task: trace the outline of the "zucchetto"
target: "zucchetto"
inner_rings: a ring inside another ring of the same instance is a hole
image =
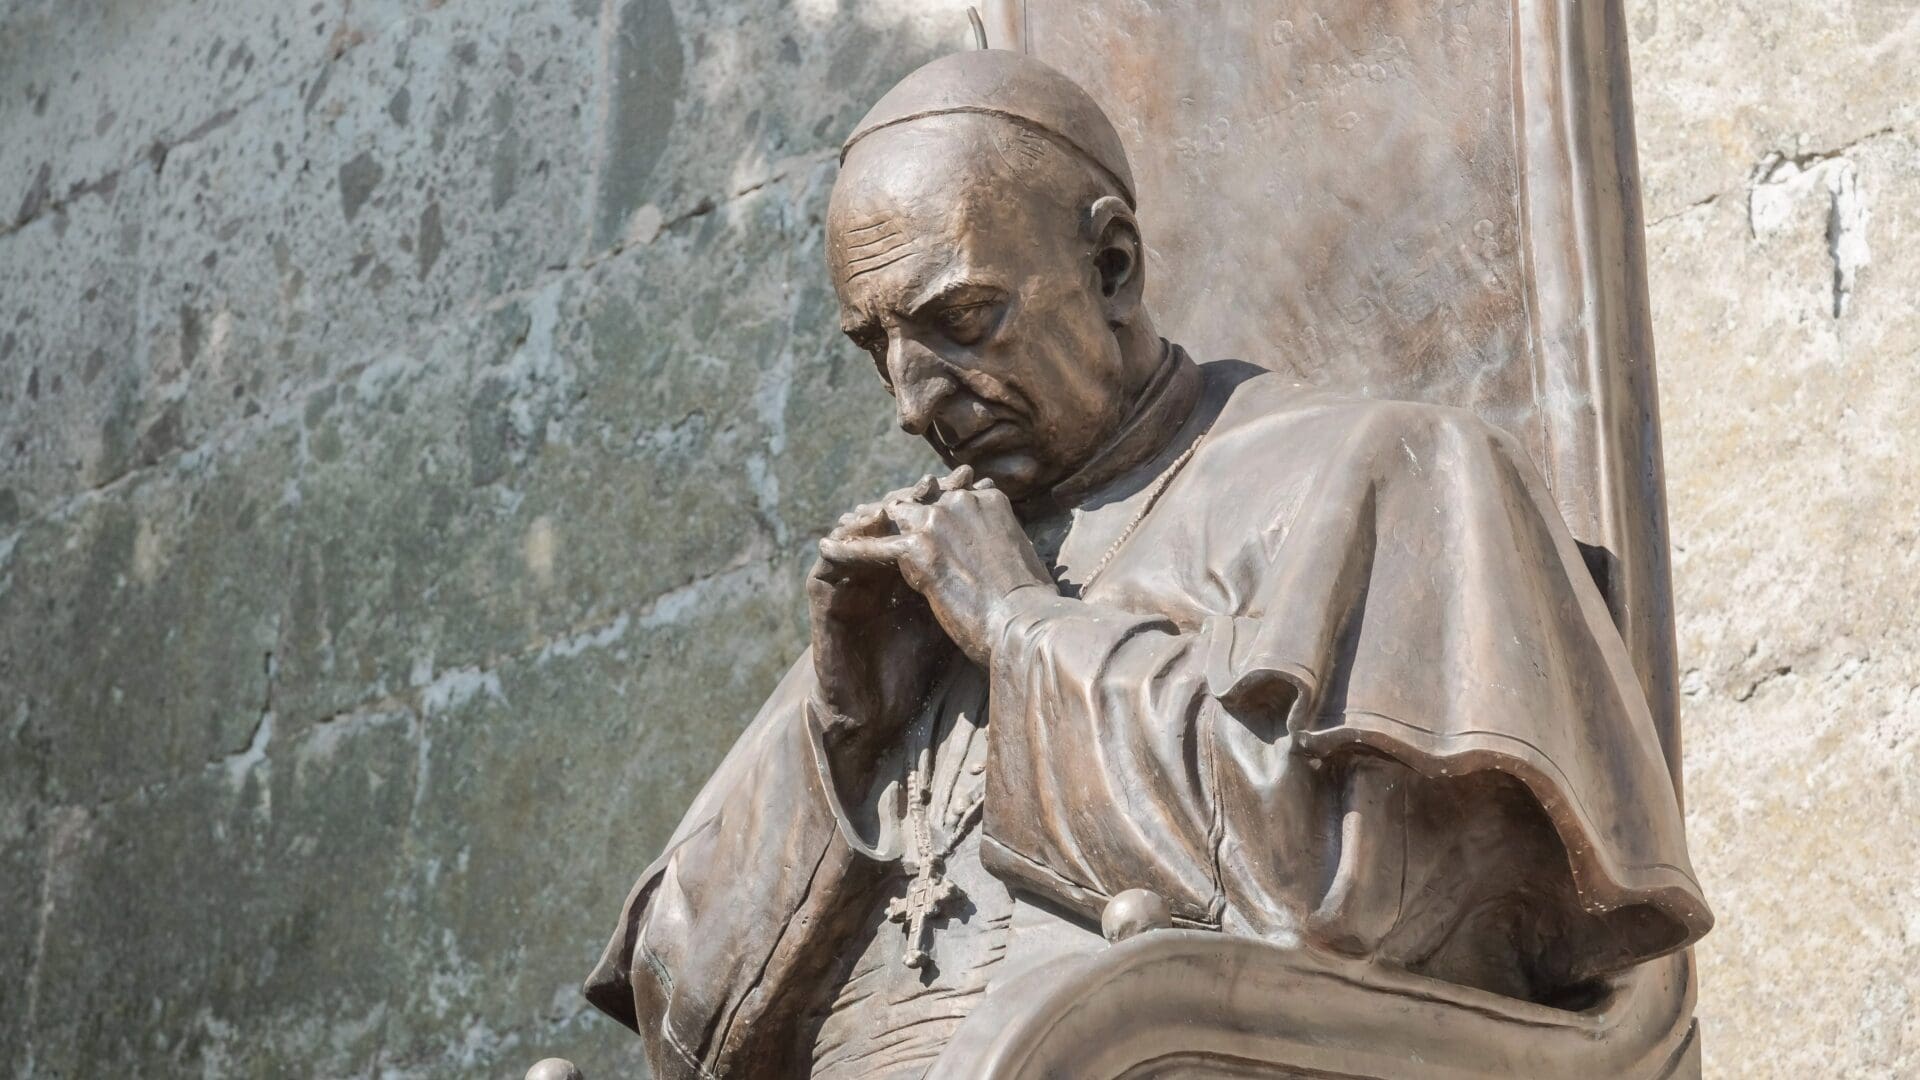
[[[880,99],[843,143],[840,157],[843,163],[854,144],[876,131],[930,117],[966,113],[990,115],[1036,131],[1080,156],[1115,183],[1131,206],[1135,203],[1133,181],[1121,139],[1105,113],[1083,89],[1052,67],[1023,53],[991,49],[957,52],[932,61],[909,74]]]

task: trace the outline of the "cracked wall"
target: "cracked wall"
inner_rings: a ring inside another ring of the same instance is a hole
[[[104,0],[0,0],[0,950],[0,1061],[16,1076],[511,1076],[541,1055],[567,1053],[599,1078],[633,1074],[632,1039],[583,1010],[576,989],[627,886],[803,639],[799,588],[810,542],[846,507],[913,474],[862,357],[840,342],[820,260],[820,221],[838,137],[898,74],[970,39],[961,4],[918,0]],[[1920,470],[1920,257],[1920,11],[1909,1],[1629,0],[1675,545],[1692,840],[1722,924],[1699,950],[1708,1070],[1721,1076],[1901,1075],[1920,1070],[1920,887],[1909,823],[1920,816]]]

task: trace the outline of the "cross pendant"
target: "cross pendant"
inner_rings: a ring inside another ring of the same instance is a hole
[[[929,860],[917,869],[905,895],[890,902],[886,913],[890,920],[903,923],[909,941],[904,960],[906,967],[917,969],[928,966],[931,959],[927,949],[930,943],[927,919],[941,914],[943,905],[956,891],[953,883],[939,876],[936,860]]]

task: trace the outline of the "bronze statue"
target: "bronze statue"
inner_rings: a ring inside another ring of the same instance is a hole
[[[1123,142],[1096,103],[1054,68],[1015,52],[984,49],[931,62],[888,93],[847,139],[829,217],[829,262],[847,336],[871,356],[906,432],[925,438],[952,470],[849,511],[825,540],[808,586],[813,647],[790,671],[634,888],[586,992],[594,1004],[644,1036],[654,1076],[881,1078],[956,1075],[971,1015],[1022,1009],[1038,973],[1083,971],[1112,939],[1155,940],[1160,960],[1226,935],[1382,995],[1419,980],[1520,1010],[1575,1013],[1606,994],[1609,978],[1690,945],[1712,922],[1688,863],[1676,793],[1643,690],[1601,595],[1524,448],[1465,411],[1328,394],[1236,360],[1198,363],[1158,334],[1142,299],[1150,265]]]

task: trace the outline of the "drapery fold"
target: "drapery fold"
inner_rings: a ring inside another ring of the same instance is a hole
[[[1687,858],[1677,798],[1641,691],[1606,607],[1524,451],[1507,436],[1462,411],[1343,398],[1207,364],[1217,414],[1197,451],[1082,597],[1025,589],[995,631],[988,690],[983,865],[1013,888],[1094,924],[1106,899],[1127,888],[1150,888],[1168,898],[1178,924],[1282,939],[1310,929],[1366,944],[1385,963],[1520,994],[1530,973],[1484,969],[1489,955],[1533,949],[1556,980],[1603,975],[1687,945],[1712,924]],[[864,931],[897,852],[885,791],[840,792],[808,707],[816,695],[811,661],[802,656],[702,792],[666,849],[634,888],[587,992],[596,1007],[649,1034],[656,1076],[788,1075],[804,1054],[803,1019],[843,943]],[[1358,813],[1392,836],[1370,851],[1377,881],[1347,894]],[[1093,495],[1081,517],[1112,536],[1137,504]]]

